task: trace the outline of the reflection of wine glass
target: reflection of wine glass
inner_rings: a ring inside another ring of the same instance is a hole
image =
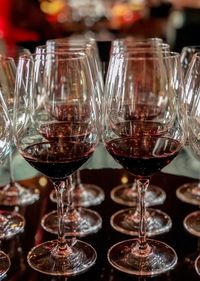
[[[13,155],[15,148],[13,142],[13,138],[11,135],[10,142],[10,148],[8,160],[9,172],[10,177],[9,179],[9,183],[4,186],[0,191],[0,204],[10,206],[22,205],[26,205],[34,203],[35,201],[39,199],[39,193],[38,189],[28,188],[24,187],[18,182],[14,179],[12,163],[13,161]],[[16,68],[15,63],[13,58],[1,56],[0,59],[0,84],[3,96],[6,103],[11,121],[13,117],[13,110],[14,90],[15,86]]]
[[[67,56],[63,53],[48,53],[44,56],[39,54],[20,57],[17,74],[16,85],[14,120],[14,133],[16,146],[21,154],[31,165],[51,179],[56,190],[57,196],[58,228],[58,239],[52,241],[48,241],[34,247],[28,254],[28,262],[31,267],[40,272],[57,276],[69,276],[81,273],[89,269],[94,263],[96,259],[96,252],[89,244],[71,237],[66,240],[64,229],[64,217],[63,192],[69,185],[69,176],[77,169],[86,162],[93,152],[98,142],[98,133],[96,104],[93,93],[94,87],[86,55],[80,53],[75,55]],[[62,118],[68,116],[67,121]],[[43,67],[40,66],[42,61]]]
[[[183,119],[177,116],[180,104],[176,102],[182,94],[182,82],[179,61],[179,55],[174,53],[151,52],[141,53],[136,52],[125,55],[119,55],[120,62],[115,69],[115,73],[111,80],[111,91],[105,103],[105,125],[104,139],[105,145],[110,154],[126,169],[136,177],[139,192],[140,212],[140,217],[139,238],[127,240],[118,243],[111,247],[108,252],[108,259],[111,264],[119,270],[130,274],[148,276],[158,275],[171,269],[176,265],[177,259],[176,253],[171,247],[160,241],[150,239],[146,239],[146,221],[145,192],[148,187],[151,175],[159,171],[172,161],[184,145],[185,137],[185,128],[181,126]]]

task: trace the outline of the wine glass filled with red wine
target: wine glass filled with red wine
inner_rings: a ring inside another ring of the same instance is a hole
[[[86,162],[93,152],[98,142],[98,122],[97,109],[94,93],[94,86],[92,81],[91,74],[86,55],[82,53],[67,55],[63,52],[40,54],[20,57],[17,70],[14,119],[14,135],[16,145],[21,155],[36,169],[51,179],[56,191],[57,197],[58,229],[58,238],[52,241],[48,241],[34,247],[28,254],[27,260],[30,266],[36,270],[43,273],[58,276],[70,276],[82,273],[87,270],[95,263],[96,257],[96,252],[93,247],[86,243],[71,237],[66,239],[64,229],[64,213],[63,194],[70,185],[69,179],[70,175]]]
[[[160,241],[146,238],[146,222],[145,193],[148,187],[151,176],[163,168],[174,159],[184,145],[185,139],[185,135],[184,118],[180,118],[183,109],[181,104],[183,91],[181,75],[181,71],[178,54],[174,53],[158,51],[152,52],[143,51],[143,52],[120,54],[116,57],[119,61],[116,65],[115,73],[112,77],[111,82],[110,91],[104,106],[105,110],[104,127],[104,142],[107,149],[114,159],[135,176],[139,194],[139,202],[140,224],[137,238],[126,240],[113,245],[108,252],[108,259],[112,266],[121,271],[131,274],[141,276],[154,276],[170,270],[177,264],[177,256],[174,250],[168,245]]]

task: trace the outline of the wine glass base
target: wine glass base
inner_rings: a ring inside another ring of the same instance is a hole
[[[14,182],[11,184],[13,185],[9,184],[1,189],[0,192],[0,205],[9,206],[21,206],[30,205],[32,204],[39,199],[39,190],[35,188],[29,188],[24,187],[20,184],[18,182]]]
[[[198,275],[200,275],[200,256],[198,256],[195,261],[195,269]]]
[[[105,194],[103,190],[99,187],[95,185],[91,184],[84,184],[86,183],[80,185],[82,185],[82,188],[77,188],[73,189],[72,194],[72,199],[74,206],[78,206],[85,207],[93,206],[101,204],[104,200],[105,198]],[[56,192],[57,191],[53,190],[50,195],[51,202],[52,201],[56,203],[57,201]],[[64,205],[67,205],[68,203],[67,197],[66,199],[64,195],[63,202],[64,200]]]
[[[11,263],[9,258],[4,252],[0,251],[0,279],[6,274],[10,267]]]
[[[64,215],[64,227],[65,235],[68,236],[77,236],[82,237],[90,234],[95,233],[102,227],[102,219],[98,213],[92,210],[84,208],[77,208],[68,216],[68,214]],[[57,234],[58,228],[58,218],[57,211],[52,211],[44,216],[41,221],[41,224],[44,229],[49,232],[55,234]]]
[[[192,183],[187,183],[180,186],[176,191],[176,196],[182,201],[191,204],[200,206],[200,183],[198,182],[190,182]]]
[[[2,210],[0,210],[0,239],[9,239],[18,234],[24,231],[25,221],[23,217],[19,214],[14,212]]]
[[[111,197],[113,201],[119,204],[131,207],[135,207],[137,204],[137,200],[138,194],[136,188],[133,188],[134,183],[130,183],[128,184],[123,184],[116,187],[111,191]],[[166,193],[160,188],[154,185],[150,184],[146,192],[145,197],[146,206],[150,206],[163,204],[166,198]]]
[[[58,257],[52,254],[54,249],[57,245],[57,240],[45,242],[31,249],[32,250],[28,253],[27,260],[29,265],[35,270],[45,274],[56,276],[72,276],[80,274],[88,270],[95,262],[97,257],[96,252],[93,247],[86,243],[80,240],[76,240],[75,244],[70,246],[70,254],[67,256]]]
[[[138,239],[129,239],[131,240],[126,240],[116,244],[109,249],[108,254],[108,260],[113,267],[120,271],[130,274],[140,276],[155,276],[161,274],[170,270],[174,268],[177,263],[177,256],[175,252],[171,247],[166,244],[162,242],[150,239],[147,240],[148,245],[150,250],[148,254],[143,254],[138,253]]]
[[[200,237],[200,211],[197,211],[193,212],[186,216],[183,222],[183,224],[186,230],[190,233],[195,236]]]
[[[117,212],[112,215],[110,221],[112,227],[119,232],[129,235],[138,236],[139,232],[140,225],[140,221],[138,217],[135,216],[135,209],[134,209],[128,208],[130,209],[124,209]],[[151,208],[148,208],[146,214],[147,215],[146,220],[146,228],[147,236],[149,237],[162,234],[169,231],[172,226],[172,221],[170,217],[165,213],[159,210]]]

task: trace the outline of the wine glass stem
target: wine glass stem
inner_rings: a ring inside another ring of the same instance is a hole
[[[79,192],[82,191],[83,193],[84,189],[84,188],[81,182],[80,170],[76,170],[78,171],[75,171],[75,174],[74,172],[72,176],[74,188],[75,190],[79,190]]]
[[[64,215],[65,213],[64,208],[63,195],[64,191],[68,193],[68,197],[69,195],[69,185],[70,187],[69,180],[71,179],[67,178],[66,181],[62,180],[61,181],[55,180],[53,180],[54,188],[56,189],[57,197],[57,203],[58,223],[58,246],[55,250],[53,254],[59,257],[70,255],[71,252],[70,247],[67,243],[66,239],[65,239],[64,220]]]
[[[140,219],[139,238],[139,248],[141,251],[145,251],[148,247],[147,241],[146,238],[146,214],[145,197],[145,193],[149,184],[149,178],[145,178],[141,179],[141,178],[136,180],[137,182],[138,191],[139,207]]]
[[[14,178],[12,165],[11,162],[12,164],[13,154],[13,144],[11,140],[10,142],[10,147],[8,159],[9,176],[9,182],[12,183],[14,182]]]

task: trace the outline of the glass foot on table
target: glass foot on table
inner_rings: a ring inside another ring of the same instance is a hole
[[[200,257],[199,255],[195,261],[195,269],[198,275],[200,276]]]
[[[39,190],[36,188],[29,188],[24,187],[20,184],[17,182],[12,182],[12,185],[11,183],[6,186],[2,187],[0,191],[0,205],[9,206],[21,206],[30,205],[32,204],[39,199]]]
[[[138,239],[129,239],[131,240],[126,240],[116,244],[109,249],[107,256],[110,263],[113,267],[120,271],[130,274],[140,276],[155,276],[161,274],[170,270],[174,268],[177,263],[177,256],[175,251],[171,247],[166,244],[162,242],[150,239],[147,240],[148,246],[148,250],[147,254],[141,254],[137,251],[139,251]]]
[[[124,184],[117,186],[112,190],[110,195],[113,201],[119,204],[131,207],[135,207],[137,204],[138,199],[138,195],[135,183],[127,183],[129,184]],[[150,184],[146,192],[145,197],[146,206],[160,205],[163,204],[166,198],[166,193],[162,189],[157,186]]]
[[[64,215],[64,227],[65,235],[69,237],[70,236],[77,236],[82,237],[90,234],[95,233],[102,227],[102,219],[98,213],[92,210],[85,208],[76,208],[78,209],[74,209],[72,213]],[[52,211],[44,216],[42,219],[41,224],[44,229],[49,232],[55,234],[57,234],[58,228],[58,218],[57,211]]]
[[[139,230],[140,222],[139,218],[135,213],[135,209],[129,208],[128,209],[124,209],[117,212],[112,215],[110,221],[112,227],[116,230],[120,232],[128,235],[137,236],[139,235]],[[162,234],[169,231],[172,226],[172,221],[170,217],[165,213],[157,209],[149,208],[147,208],[146,216],[146,226],[147,236],[149,237]]]
[[[200,237],[200,211],[197,211],[193,212],[186,216],[183,222],[183,224],[186,230],[190,233],[195,236]]]
[[[200,206],[200,182],[191,182],[181,185],[176,191],[176,196],[182,201],[191,204]]]
[[[67,255],[59,256],[54,255],[54,251],[58,245],[57,240],[50,241],[45,242],[31,249],[32,250],[28,253],[27,260],[29,265],[35,270],[45,274],[57,276],[72,276],[80,274],[88,270],[95,262],[97,257],[96,252],[93,247],[83,241],[77,240],[74,245],[70,245],[70,250]]]
[[[2,277],[3,278],[9,269],[11,264],[9,257],[4,253],[5,252],[0,251],[0,281]]]

